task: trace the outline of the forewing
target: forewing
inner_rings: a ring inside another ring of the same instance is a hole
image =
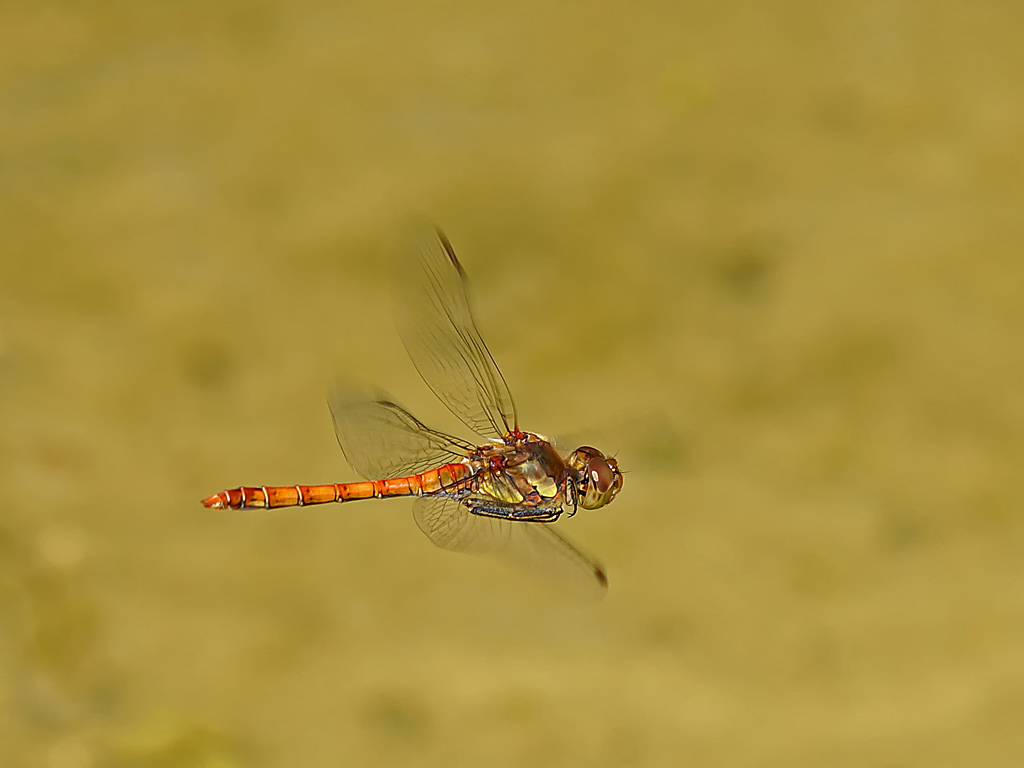
[[[397,404],[386,400],[366,401],[349,401],[342,395],[334,393],[329,401],[338,441],[349,464],[365,479],[387,479],[420,473],[446,463],[459,461],[474,449],[467,441],[428,428]]]
[[[412,360],[424,380],[439,399],[469,428],[481,435],[499,438],[518,429],[515,406],[505,381],[478,330],[470,304],[466,276],[449,242],[439,229],[422,239],[415,257],[402,262],[396,280],[399,331]]]
[[[607,578],[603,567],[554,530],[550,523],[520,522],[475,515],[463,504],[453,499],[438,497],[421,497],[413,505],[414,517],[418,526],[436,546],[449,550],[480,555],[495,556],[551,578],[580,596],[595,598],[603,596],[607,588]]]

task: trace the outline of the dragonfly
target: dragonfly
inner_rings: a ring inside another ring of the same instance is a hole
[[[212,509],[280,508],[395,497],[416,497],[412,510],[417,525],[435,545],[447,550],[504,557],[603,594],[608,582],[603,566],[550,526],[562,516],[603,507],[613,501],[624,483],[616,459],[590,446],[580,446],[564,457],[547,437],[520,429],[517,409],[506,382],[480,332],[472,309],[467,275],[445,234],[436,228],[401,265],[396,278],[399,334],[421,378],[439,399],[479,440],[473,442],[427,427],[404,408],[384,397],[367,401],[333,393],[329,400],[336,436],[347,461],[365,481],[316,485],[238,487],[203,498],[202,505]]]

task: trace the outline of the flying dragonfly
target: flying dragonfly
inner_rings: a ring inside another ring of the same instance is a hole
[[[273,508],[347,502],[364,499],[414,496],[414,521],[434,544],[448,550],[502,556],[603,593],[607,586],[605,569],[550,526],[563,515],[604,507],[616,497],[624,481],[615,459],[590,446],[581,446],[564,457],[546,437],[520,429],[517,410],[505,380],[478,329],[470,303],[466,274],[445,234],[436,229],[399,273],[396,290],[400,334],[412,361],[427,385],[454,415],[482,439],[478,444],[429,428],[397,404],[386,399],[354,401],[335,393],[330,400],[336,435],[347,461],[366,481],[317,485],[238,487],[206,497],[201,504],[214,509]]]

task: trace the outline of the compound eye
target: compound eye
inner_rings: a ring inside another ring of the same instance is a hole
[[[588,463],[587,475],[597,492],[603,494],[607,492],[613,484],[615,475],[607,460],[603,459],[593,458]]]

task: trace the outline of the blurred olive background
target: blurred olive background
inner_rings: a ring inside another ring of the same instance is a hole
[[[1024,272],[1023,9],[1004,2],[550,3],[115,2],[5,3],[0,27],[0,764],[54,768],[117,766],[1019,766],[1024,757],[1024,525],[1022,521]],[[408,363],[392,323],[388,269],[410,220],[425,216],[445,226],[473,280],[481,326],[517,397],[524,426],[615,450],[628,475],[616,503],[559,525],[607,566],[612,584],[602,604],[579,604],[505,565],[436,550],[414,527],[407,500],[256,515],[203,510],[198,499],[229,486],[354,480],[336,445],[324,396],[334,380],[384,387],[428,423],[457,431]]]

